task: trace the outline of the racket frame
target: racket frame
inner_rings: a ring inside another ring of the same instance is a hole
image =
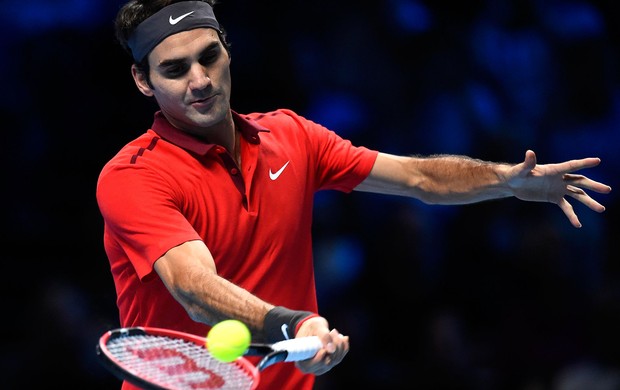
[[[99,341],[96,347],[96,352],[101,363],[120,380],[125,380],[146,390],[168,390],[168,389],[146,380],[137,375],[129,369],[125,369],[121,363],[110,353],[107,344],[109,341],[117,338],[144,335],[149,336],[163,336],[175,339],[181,339],[194,344],[206,350],[205,338],[182,332],[168,329],[149,327],[128,327],[110,330],[100,337]],[[252,379],[252,389],[257,388],[260,378],[259,369],[242,356],[227,364],[235,364]],[[256,354],[267,355],[263,360],[267,360],[270,355],[271,348],[265,346],[257,346]],[[272,353],[273,356],[278,355],[273,362],[284,360],[286,352],[282,358],[283,353]]]

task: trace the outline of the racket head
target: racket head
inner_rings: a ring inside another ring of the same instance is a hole
[[[104,366],[118,378],[145,389],[161,390],[208,389],[256,389],[260,378],[258,369],[242,356],[231,363],[224,363],[212,357],[205,346],[205,338],[168,329],[143,327],[112,329],[101,336],[96,348],[98,357]]]

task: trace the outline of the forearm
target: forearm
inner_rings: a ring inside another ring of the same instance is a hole
[[[210,252],[202,241],[196,240],[186,242],[170,250],[154,263],[154,267],[165,286],[174,297],[185,309],[190,317],[195,321],[211,325],[226,319],[233,318],[241,320],[249,327],[254,335],[262,335],[264,318],[267,312],[273,308],[271,304],[262,300],[244,289],[219,276]]]
[[[154,268],[167,288],[174,297],[185,309],[190,317],[195,321],[211,325],[226,319],[234,318],[244,322],[252,332],[253,338],[272,342],[287,338],[293,338],[297,329],[297,325],[313,313],[302,311],[297,311],[275,306],[262,300],[248,291],[234,284],[218,275],[210,252],[202,241],[196,240],[187,242],[169,250],[166,254],[155,262]],[[286,323],[288,332],[285,337],[281,327]]]
[[[294,338],[297,332],[299,325],[307,319],[319,315],[313,312],[292,310],[265,302],[241,288],[216,275],[212,276],[203,282],[200,289],[194,288],[183,292],[181,299],[185,304],[187,310],[191,317],[196,321],[213,324],[229,318],[235,318],[245,323],[251,329],[254,339],[271,343],[285,339]]]
[[[412,158],[406,162],[406,170],[414,180],[410,184],[410,193],[418,197],[426,203],[433,204],[464,204],[511,196],[511,192],[504,178],[503,173],[509,165],[487,162],[462,156],[450,156],[442,155],[423,158]]]
[[[492,163],[461,156],[447,155],[438,155],[426,157],[404,157],[384,154],[380,154],[370,175],[356,190],[413,197],[429,204],[464,204],[511,196],[512,193],[505,180],[505,174],[511,166],[506,164]]]
[[[223,320],[231,318],[237,319],[245,323],[250,329],[254,337],[263,339],[265,315],[275,306],[260,299],[246,290],[214,274],[197,276],[197,280],[185,286],[176,286],[175,293],[178,301],[182,302],[188,313],[194,321],[206,323],[212,325]]]

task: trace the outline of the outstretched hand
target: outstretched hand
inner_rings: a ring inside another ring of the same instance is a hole
[[[558,205],[574,227],[580,228],[582,226],[571,204],[566,200],[567,195],[579,201],[598,213],[605,211],[605,207],[589,196],[584,190],[589,190],[599,193],[606,194],[611,191],[611,187],[602,183],[592,180],[585,176],[571,173],[582,169],[594,167],[600,164],[600,158],[587,158],[554,164],[537,165],[535,152],[527,150],[524,162],[511,167],[507,174],[508,183],[517,198],[526,201],[550,202]]]

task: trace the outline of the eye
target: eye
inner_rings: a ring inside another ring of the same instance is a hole
[[[170,64],[166,66],[162,69],[162,75],[167,78],[171,78],[171,79],[180,77],[184,75],[188,71],[189,67],[184,63],[173,63],[175,64]]]
[[[220,48],[216,47],[205,51],[201,56],[199,60],[200,64],[205,66],[213,63],[217,61],[220,56],[221,52]]]

